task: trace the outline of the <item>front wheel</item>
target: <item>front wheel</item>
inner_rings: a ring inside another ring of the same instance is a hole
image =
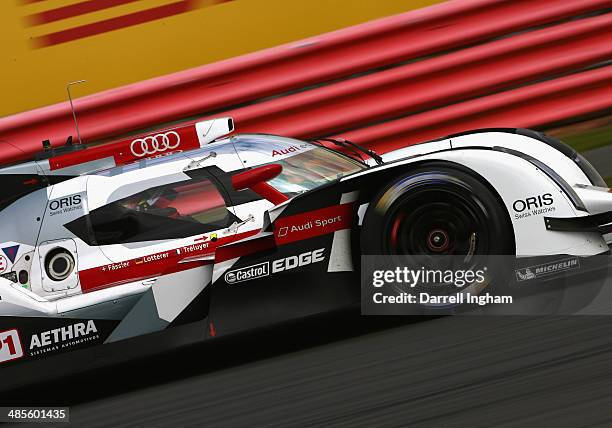
[[[459,166],[455,167],[440,162],[421,166],[387,185],[370,203],[363,222],[361,236],[362,255],[382,255],[386,265],[394,269],[398,266],[430,272],[446,273],[452,271],[451,277],[440,275],[436,283],[420,283],[396,287],[398,292],[425,292],[436,295],[481,294],[484,290],[491,291],[506,282],[511,272],[508,265],[501,256],[515,256],[514,234],[509,217],[500,198],[484,181]],[[457,274],[468,271],[481,272],[479,280],[456,282]],[[446,309],[457,305],[426,305],[430,309]]]
[[[513,230],[508,216],[499,197],[485,183],[466,172],[443,165],[433,164],[421,167],[395,180],[383,189],[370,204],[363,222],[361,242],[363,254],[432,255],[515,255]]]

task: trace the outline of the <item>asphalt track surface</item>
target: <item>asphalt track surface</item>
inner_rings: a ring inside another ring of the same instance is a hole
[[[31,389],[5,397],[10,402],[34,405],[71,405],[71,426],[96,427],[223,427],[354,426],[358,427],[409,426],[612,426],[612,316],[555,316],[545,317],[507,316],[461,316],[438,318],[362,317],[354,313],[342,313],[201,345],[177,352]]]

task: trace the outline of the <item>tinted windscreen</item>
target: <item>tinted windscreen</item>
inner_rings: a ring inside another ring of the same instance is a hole
[[[288,196],[294,196],[345,176],[360,171],[366,167],[358,162],[324,148],[314,147],[312,149],[301,152],[293,156],[273,162],[279,164],[283,167],[282,173],[277,177],[268,183],[281,192]]]

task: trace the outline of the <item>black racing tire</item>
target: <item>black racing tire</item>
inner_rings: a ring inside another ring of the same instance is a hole
[[[368,207],[362,226],[361,239],[362,254],[432,254],[459,255],[466,249],[467,239],[474,231],[480,235],[476,250],[479,254],[504,255],[515,255],[514,235],[509,216],[501,199],[487,183],[457,166],[452,166],[442,163],[433,163],[424,165],[392,181],[375,196]],[[441,245],[435,246],[428,237],[439,228],[446,241]]]
[[[466,270],[476,271],[483,268],[487,273],[485,282],[462,291],[477,294],[505,287],[512,273],[512,267],[500,262],[501,258],[495,257],[505,255],[514,257],[516,253],[513,228],[508,214],[500,197],[482,177],[459,165],[439,162],[422,165],[386,185],[372,200],[366,212],[362,226],[360,239],[362,255],[382,255],[391,264],[385,266],[426,266],[437,269]],[[457,288],[447,285],[446,291],[434,287],[439,294],[457,293]],[[421,289],[412,289],[412,291],[432,291],[432,286]],[[398,289],[401,293],[407,289]]]

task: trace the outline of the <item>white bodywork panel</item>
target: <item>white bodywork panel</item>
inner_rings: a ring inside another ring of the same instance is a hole
[[[204,146],[209,143],[234,131],[234,123],[232,118],[227,117],[225,118],[219,118],[206,121],[198,122],[195,125],[196,130],[200,146]]]
[[[359,175],[368,174],[380,169],[392,168],[416,162],[438,160],[454,162],[469,168],[487,180],[501,197],[510,216],[515,236],[517,256],[521,257],[560,254],[588,256],[602,253],[609,249],[600,233],[563,232],[547,231],[544,222],[544,217],[580,217],[590,213],[577,210],[559,186],[544,173],[528,161],[521,158],[504,152],[489,150],[478,150],[479,147],[503,147],[524,153],[534,158],[542,160],[569,183],[580,196],[585,196],[586,207],[593,207],[597,212],[612,211],[612,195],[605,192],[578,188],[591,183],[585,175],[572,160],[552,147],[540,141],[521,135],[502,132],[481,132],[407,147],[386,154],[382,156],[387,163],[373,170],[368,170],[344,179],[349,180]],[[553,207],[554,211],[526,217],[518,217],[513,209],[514,201],[540,195],[550,193],[554,199]]]
[[[485,178],[497,191],[504,202],[511,219],[514,230],[517,256],[532,256],[564,254],[588,256],[602,253],[608,248],[599,233],[573,233],[550,231],[546,230],[544,216],[559,217],[577,217],[587,215],[587,213],[576,210],[567,196],[550,178],[529,162],[512,155],[500,152],[476,151],[465,151],[459,150],[439,154],[438,158],[461,163]],[[514,212],[513,205],[515,201],[551,193],[554,201],[550,208],[554,208],[554,211],[523,217]]]
[[[234,148],[231,137],[214,141],[227,133],[231,124],[227,119],[200,122],[195,125],[202,148],[182,153],[167,159],[151,159],[90,175],[83,175],[34,192],[20,199],[0,212],[0,235],[4,247],[19,244],[19,256],[8,268],[15,270],[18,265],[30,271],[32,282],[31,291],[0,277],[0,313],[4,315],[29,316],[63,316],[75,311],[101,304],[112,304],[136,296],[152,292],[154,300],[164,303],[157,306],[159,319],[169,322],[190,299],[175,299],[167,283],[196,277],[198,284],[185,284],[188,294],[193,295],[218,278],[239,259],[231,259],[190,273],[164,275],[81,294],[78,271],[145,256],[193,244],[195,238],[165,240],[102,246],[89,246],[62,225],[109,203],[156,186],[189,180],[188,171],[214,165],[227,172],[273,162],[313,148],[308,143],[272,136],[269,145],[257,143],[258,135],[247,136],[243,145]],[[518,257],[564,254],[583,256],[595,255],[607,251],[608,247],[599,233],[557,232],[545,230],[544,217],[579,217],[612,210],[612,195],[605,189],[592,187],[586,176],[571,159],[547,144],[526,136],[495,131],[469,134],[403,148],[383,155],[386,163],[340,179],[344,182],[392,168],[401,168],[417,162],[438,160],[457,163],[481,176],[496,190],[511,218]],[[41,260],[49,249],[59,243],[73,251],[78,268],[76,277],[54,287],[45,286]],[[263,199],[228,207],[240,220],[254,218],[232,231],[228,228],[218,231],[221,237],[231,233],[259,230],[264,226],[264,212],[269,211],[269,220],[274,221],[291,202],[285,202],[277,206]],[[502,147],[522,152],[545,163],[571,185],[590,212],[578,210],[556,182],[526,159],[500,151],[481,148]],[[349,271],[353,269],[350,253],[350,231],[335,232],[328,272]],[[515,202],[548,194],[553,202],[541,213],[522,215],[514,210]],[[357,192],[342,194],[342,202],[357,200]],[[367,203],[361,203],[358,214],[360,224],[368,207]],[[0,173],[14,173],[22,167],[17,166]],[[40,165],[31,163],[28,168],[41,169]]]

